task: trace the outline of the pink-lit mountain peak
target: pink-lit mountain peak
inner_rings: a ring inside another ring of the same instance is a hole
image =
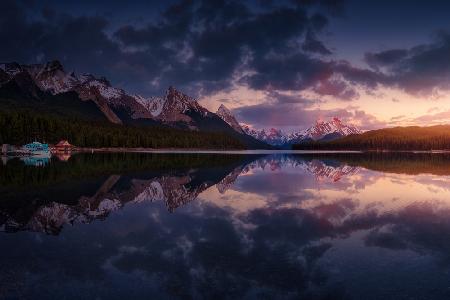
[[[318,140],[325,139],[329,140],[353,134],[360,134],[361,132],[359,129],[352,125],[346,124],[337,117],[333,117],[330,121],[317,120],[314,125],[304,130],[296,131],[287,135],[281,129],[272,128],[265,130],[263,129],[258,131],[247,126],[242,126],[243,130],[249,135],[273,145],[279,145],[300,143],[307,140]]]

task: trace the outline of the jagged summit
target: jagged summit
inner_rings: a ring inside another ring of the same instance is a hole
[[[339,135],[344,136],[352,134],[358,134],[362,132],[354,126],[345,124],[337,117],[333,117],[331,121],[327,122],[321,121],[316,122],[314,126],[307,129],[303,134],[314,140],[322,139],[325,135],[334,133]]]
[[[223,104],[221,104],[218,109],[216,113],[219,117],[229,125],[236,131],[240,133],[244,133],[244,131],[234,116],[228,108]]]
[[[231,111],[223,104],[221,104],[218,109],[217,112],[219,112],[223,114],[232,115]]]
[[[57,70],[64,71],[64,70],[63,66],[59,60],[54,60],[47,63],[46,62],[45,69],[47,71],[52,71]]]

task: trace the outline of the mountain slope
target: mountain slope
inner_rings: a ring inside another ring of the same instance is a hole
[[[244,131],[234,116],[230,111],[225,105],[221,104],[216,113],[217,115],[229,125],[237,132],[240,133],[244,133]]]
[[[108,121],[104,114],[98,107],[93,100],[81,101],[75,92],[67,92],[55,95],[41,91],[32,81],[26,82],[28,88],[24,89],[25,79],[20,82],[14,80],[6,83],[0,87],[0,108],[3,110],[15,109],[28,110],[38,113],[48,113],[63,117],[79,118],[84,120],[97,121]]]

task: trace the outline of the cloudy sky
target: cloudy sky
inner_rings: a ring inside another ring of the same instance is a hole
[[[450,122],[450,1],[405,1],[316,0],[190,1],[87,1],[29,0],[15,1],[3,0],[0,12],[0,62],[39,63],[55,59],[61,60],[67,71],[87,72],[106,77],[116,86],[144,96],[162,95],[170,84],[190,95],[198,98],[201,104],[214,111],[222,102],[233,110],[239,120],[258,128],[279,127],[288,130],[305,127],[319,119],[325,120],[335,115],[364,129],[403,125],[430,125]]]

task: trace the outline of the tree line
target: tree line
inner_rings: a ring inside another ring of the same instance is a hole
[[[36,112],[29,110],[0,110],[0,144],[6,144],[21,145],[35,140],[53,144],[62,139],[66,139],[75,146],[82,147],[137,147],[160,148],[191,148],[214,149],[243,149],[246,147],[238,140],[225,133],[217,132],[205,132],[184,130],[161,126],[130,126],[113,124],[101,121],[90,121],[67,117],[62,117],[47,113]]]
[[[421,127],[416,126],[389,128],[370,131],[357,135],[352,135],[328,142],[315,141],[294,145],[292,149],[303,150],[375,150],[409,151],[450,150],[450,125],[437,125],[439,126]]]

